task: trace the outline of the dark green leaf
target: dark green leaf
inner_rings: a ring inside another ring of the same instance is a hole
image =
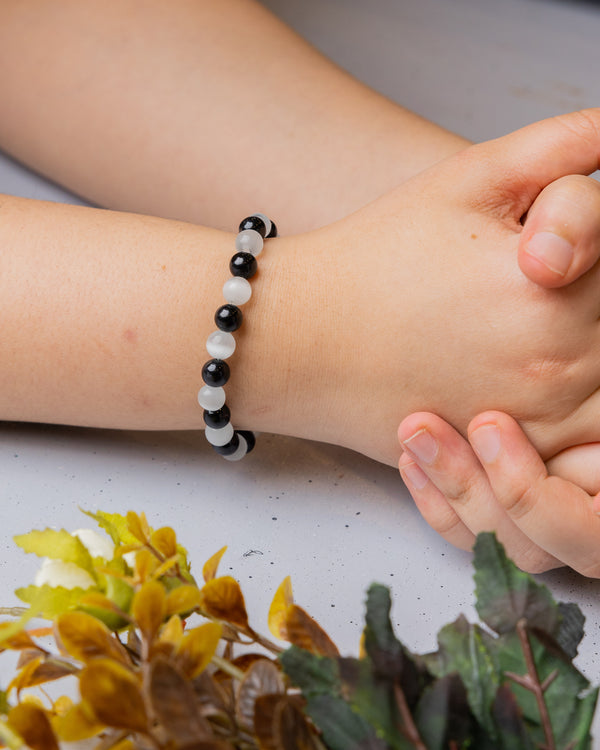
[[[529,625],[543,629],[552,634],[557,632],[560,617],[558,607],[547,588],[536,583],[530,575],[519,570],[515,564],[507,558],[504,549],[492,533],[479,533],[474,546],[474,557],[476,592],[477,601],[476,606],[479,616],[490,628],[500,634],[510,631],[515,628],[519,620],[526,619]]]
[[[321,732],[323,739],[329,750],[388,750],[386,743],[377,737],[373,728],[363,719],[352,711],[351,707],[341,698],[323,694],[316,695],[308,701],[306,711]]]
[[[495,727],[490,711],[498,689],[501,683],[501,676],[496,654],[496,643],[492,637],[476,625],[472,625],[461,615],[455,622],[444,627],[438,634],[439,650],[436,671],[440,676],[458,672],[465,686],[471,710],[481,725],[491,736],[495,736]]]
[[[314,695],[327,694],[338,695],[340,690],[339,672],[336,660],[328,657],[318,656],[292,645],[279,657],[284,671],[296,686],[300,688],[305,698],[309,698]]]
[[[558,631],[556,634],[556,640],[568,656],[572,659],[577,655],[578,647],[584,635],[584,629],[585,617],[577,604],[558,602],[558,607],[560,615],[560,621]]]
[[[498,691],[492,709],[492,713],[498,729],[498,750],[535,750],[535,746],[529,736],[521,711],[511,690],[506,686],[501,686]]]

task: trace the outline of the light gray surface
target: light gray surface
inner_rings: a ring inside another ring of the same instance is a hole
[[[234,465],[216,459],[200,435],[189,433],[131,433],[3,423],[0,427],[1,522],[0,527],[0,604],[14,604],[13,588],[30,582],[38,561],[21,554],[10,541],[14,534],[47,524],[72,529],[88,524],[77,508],[113,511],[145,510],[152,525],[173,524],[199,570],[205,559],[226,543],[230,546],[221,566],[241,581],[255,627],[266,631],[266,613],[274,590],[285,575],[292,574],[296,597],[326,628],[343,651],[356,653],[361,625],[363,594],[373,579],[392,585],[398,634],[412,649],[434,649],[436,629],[462,611],[472,616],[471,557],[446,545],[421,520],[395,471],[344,450],[296,440],[263,435],[252,458]],[[494,137],[533,120],[572,109],[600,104],[597,40],[600,36],[600,10],[592,5],[529,0],[270,0],[267,4],[342,65],[394,99],[449,128],[477,140]],[[600,683],[600,584],[563,571],[544,576],[557,597],[578,602],[589,620],[579,664],[593,681]],[[0,192],[53,200],[77,200],[0,156]],[[0,685],[5,677],[0,659]]]

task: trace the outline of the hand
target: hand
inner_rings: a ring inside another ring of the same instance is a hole
[[[311,314],[320,326],[307,347],[306,365],[299,368],[319,400],[311,436],[341,443],[393,464],[399,456],[390,449],[399,417],[426,407],[452,423],[464,434],[470,420],[490,404],[517,417],[529,438],[546,458],[571,445],[598,439],[596,390],[600,375],[597,355],[600,269],[594,268],[566,288],[541,289],[520,275],[513,260],[520,247],[523,264],[540,263],[531,256],[532,239],[524,230],[521,218],[530,211],[525,227],[564,230],[551,216],[543,217],[536,198],[555,181],[572,173],[593,171],[598,164],[600,111],[594,110],[542,122],[492,142],[469,148],[417,176],[351,217],[319,233],[320,253],[309,269],[318,266],[326,281],[311,288]],[[311,377],[318,362],[330,362],[318,386]],[[583,270],[580,257],[562,278],[570,278]],[[329,352],[333,359],[315,360],[314,351]]]

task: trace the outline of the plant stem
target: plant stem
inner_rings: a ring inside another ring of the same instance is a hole
[[[394,688],[395,699],[401,715],[404,724],[403,731],[405,735],[413,744],[416,750],[428,750],[420,736],[407,703],[403,690],[396,682]]]

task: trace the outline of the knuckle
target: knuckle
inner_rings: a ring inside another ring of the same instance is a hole
[[[556,116],[555,121],[559,122],[563,127],[586,142],[597,142],[600,135],[600,108],[589,108],[563,115]]]

